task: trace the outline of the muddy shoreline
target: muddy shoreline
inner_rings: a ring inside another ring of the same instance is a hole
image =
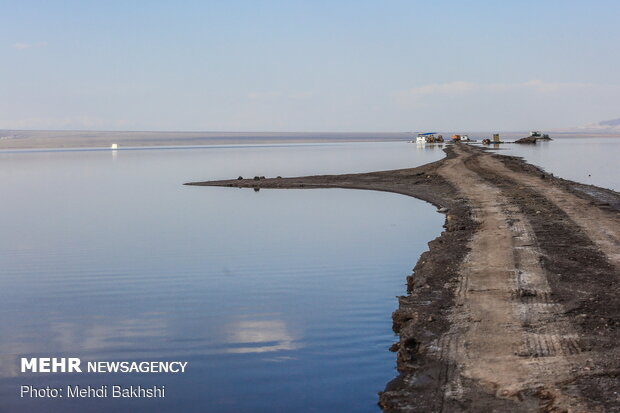
[[[620,260],[617,252],[620,248],[620,193],[557,178],[518,158],[498,155],[465,144],[447,145],[447,158],[416,168],[368,173],[287,178],[245,179],[188,183],[187,185],[253,188],[346,188],[394,192],[415,197],[431,203],[447,216],[441,236],[429,242],[429,250],[422,254],[407,281],[408,294],[399,298],[399,306],[393,314],[393,328],[400,340],[390,348],[397,353],[398,376],[380,394],[379,404],[386,411],[430,412],[439,411],[620,411],[620,287]]]

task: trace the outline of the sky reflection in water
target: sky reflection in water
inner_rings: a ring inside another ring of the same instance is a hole
[[[186,181],[260,175],[273,176],[353,172],[410,167],[442,158],[441,149],[424,149],[405,143],[309,145],[104,152],[99,151],[0,153],[0,186],[8,201],[0,204],[1,228],[0,310],[5,314],[0,323],[0,398],[10,411],[207,411],[230,412],[315,411],[376,411],[376,394],[394,375],[394,356],[386,350],[394,339],[390,317],[397,304],[394,297],[405,292],[405,279],[427,242],[439,233],[443,219],[430,205],[401,195],[351,190],[248,190],[181,186]],[[85,360],[189,360],[188,372],[182,375],[17,374],[19,356],[77,356]],[[18,385],[26,383],[35,385],[102,384],[167,385],[167,398],[151,400],[19,400]]]
[[[544,142],[539,142],[535,145],[506,145],[499,153],[509,155],[523,156],[530,163],[543,167],[547,171],[563,178],[620,191],[620,151],[620,137],[596,137],[584,135],[584,137],[570,138],[554,137],[554,141]]]

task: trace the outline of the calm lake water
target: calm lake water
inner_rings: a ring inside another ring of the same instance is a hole
[[[566,179],[620,191],[620,137],[597,137],[585,136],[583,137],[565,138],[559,137],[547,142],[539,142],[535,145],[505,145],[506,150],[502,150],[497,153],[503,154],[521,156],[531,163],[542,167],[547,171]]]
[[[441,149],[422,149],[407,143],[365,143],[104,151],[0,152],[0,217],[0,312],[0,412],[156,411],[167,412],[376,412],[377,393],[395,376],[395,357],[387,349],[396,338],[391,330],[391,312],[398,306],[395,296],[405,294],[405,279],[428,241],[440,234],[443,216],[422,201],[396,194],[338,189],[292,190],[248,190],[181,186],[183,182],[256,175],[277,176],[353,172],[410,167],[442,158]],[[19,357],[78,357],[85,361],[189,361],[186,374],[20,374]],[[149,400],[77,399],[19,399],[19,385],[63,387],[67,385],[166,385],[166,398]]]

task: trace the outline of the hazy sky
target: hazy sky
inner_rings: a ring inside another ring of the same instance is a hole
[[[422,1],[357,0],[267,1],[33,1],[0,1],[0,128],[43,129],[274,131],[373,131],[446,130],[523,130],[575,126],[620,116],[620,0],[570,1],[566,0]]]

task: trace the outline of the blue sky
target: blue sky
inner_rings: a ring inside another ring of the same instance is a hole
[[[620,55],[617,51],[620,38],[620,2],[614,1],[293,1],[30,1],[0,1],[0,128],[39,129],[274,131],[399,131],[433,129],[446,130],[520,130],[571,127],[620,116]]]

